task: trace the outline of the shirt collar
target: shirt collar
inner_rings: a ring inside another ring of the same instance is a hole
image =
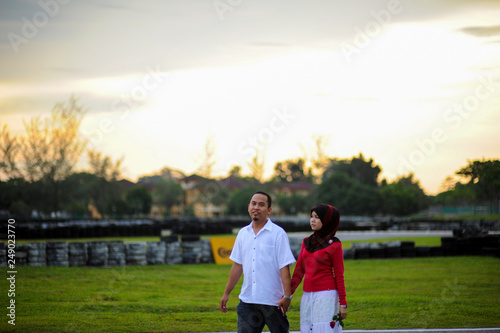
[[[264,226],[259,232],[259,233],[263,231],[264,230],[272,231],[272,224],[273,224],[271,219],[269,218],[268,218],[265,225]],[[253,227],[252,229],[253,222],[253,220],[248,226],[248,231],[251,232],[249,231],[253,232]]]

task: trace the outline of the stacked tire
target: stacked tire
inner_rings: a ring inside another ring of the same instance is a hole
[[[164,242],[148,242],[147,245],[147,251],[146,255],[147,263],[151,265],[160,265],[165,263],[166,247]]]
[[[47,265],[46,252],[46,245],[43,241],[39,243],[30,243],[26,244],[28,249],[28,266],[38,266],[38,267]]]
[[[4,267],[7,266],[7,247],[5,243],[1,242],[0,243],[0,267]]]
[[[295,258],[297,260],[300,253],[301,247],[303,240],[303,238],[301,237],[289,237],[289,239],[290,247]]]
[[[15,253],[15,261],[17,266],[25,266],[27,265],[28,253],[28,249],[26,244],[16,244]]]
[[[87,243],[83,242],[72,242],[68,244],[69,265],[73,267],[84,266],[87,264],[88,257],[87,248]]]
[[[182,262],[186,264],[197,264],[201,262],[202,252],[202,248],[201,241],[199,240],[197,241],[183,241],[181,245],[182,247]]]
[[[88,265],[93,266],[100,267],[107,266],[108,262],[108,256],[109,254],[108,249],[108,245],[106,241],[95,241],[87,243],[88,251]]]
[[[410,258],[412,258],[416,256],[415,242],[411,241],[402,241],[400,250],[401,252],[401,257]]]
[[[370,257],[370,258],[375,259],[381,259],[386,257],[385,248],[385,244],[381,243],[370,243],[369,247]]]
[[[108,242],[108,266],[123,266],[126,264],[126,260],[125,245],[123,241],[112,241]]]
[[[357,243],[352,243],[351,248],[354,249],[354,258],[357,259],[369,259],[370,257],[370,244],[368,243],[361,242]]]
[[[130,243],[126,243],[126,263],[129,265],[146,265],[147,263],[146,252],[146,243],[144,242],[132,242]]]
[[[165,243],[166,249],[165,263],[169,265],[174,265],[183,263],[182,262],[182,257],[181,242],[177,240],[178,241],[168,242]]]
[[[214,259],[211,246],[210,239],[202,239],[201,242],[201,263],[214,263]]]
[[[47,266],[54,266],[67,267],[69,266],[68,243],[66,242],[46,242],[46,248]]]

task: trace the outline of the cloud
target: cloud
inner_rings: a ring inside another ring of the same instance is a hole
[[[468,34],[477,37],[485,38],[488,37],[496,37],[500,35],[500,25],[496,25],[498,26],[476,26],[468,27],[460,29],[458,30]]]

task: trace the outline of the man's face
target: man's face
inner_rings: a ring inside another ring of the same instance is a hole
[[[248,210],[249,214],[253,221],[258,221],[262,222],[266,221],[272,209],[268,206],[267,197],[262,194],[254,194],[252,197],[248,206]]]

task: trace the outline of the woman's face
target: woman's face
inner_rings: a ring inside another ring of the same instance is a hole
[[[313,231],[317,231],[321,229],[323,225],[321,221],[316,212],[312,211],[311,213],[310,222],[311,227]]]

